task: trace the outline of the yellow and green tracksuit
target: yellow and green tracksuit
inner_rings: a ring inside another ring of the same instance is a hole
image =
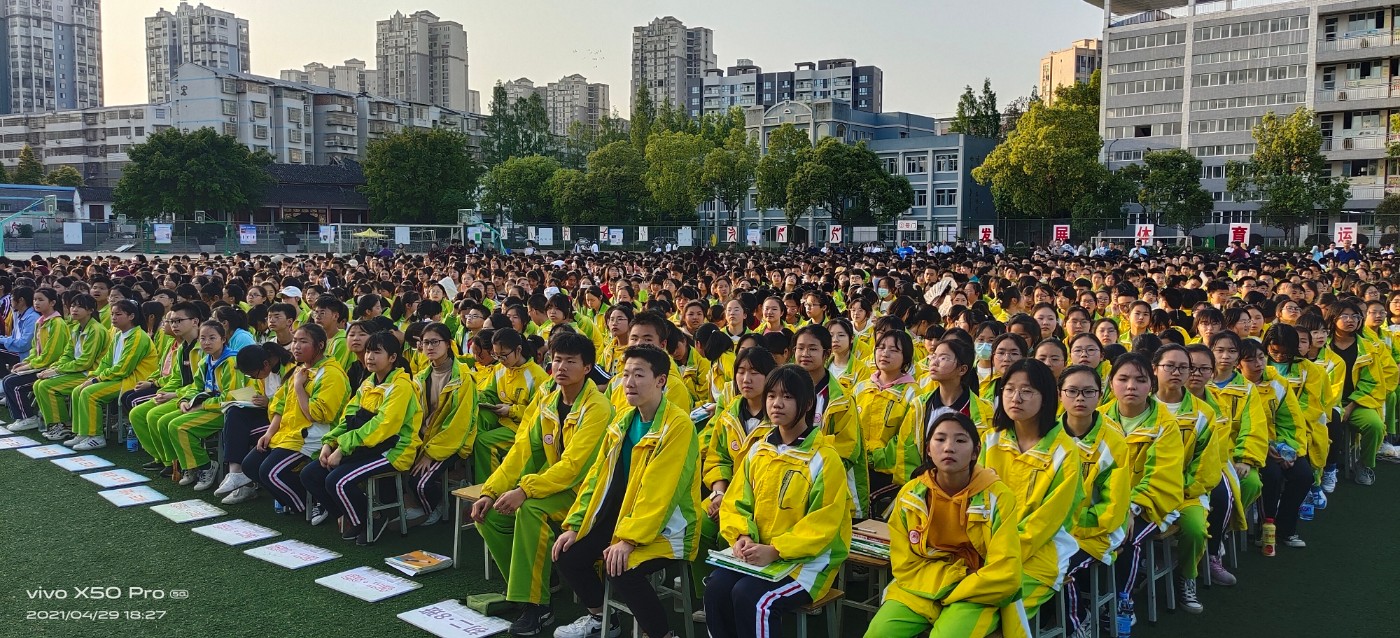
[[[527,498],[514,514],[506,515],[491,509],[478,529],[499,569],[507,576],[507,601],[549,604],[550,552],[556,536],[555,527],[562,521],[577,498],[576,490],[588,469],[595,464],[604,434],[614,415],[613,406],[591,381],[585,381],[568,414],[561,421],[558,408],[563,392],[557,388],[542,397],[518,431],[509,452],[482,486],[482,495],[494,499],[518,486]]]
[[[1131,468],[1131,504],[1139,508],[1143,517],[1162,529],[1166,528],[1170,516],[1180,507],[1184,491],[1185,449],[1174,418],[1155,398],[1150,398],[1147,407],[1148,414],[1137,426],[1130,429],[1122,416],[1116,399],[1100,409],[1105,415],[1124,426],[1127,449],[1126,467]],[[1127,523],[1131,526],[1131,515]]]
[[[70,324],[59,315],[55,314],[46,318],[42,318],[37,322],[33,339],[33,346],[24,361],[33,371],[41,371],[57,364],[63,356],[71,347],[71,337]]]
[[[138,382],[147,379],[157,367],[157,352],[150,337],[139,327],[134,327],[125,332],[113,335],[107,353],[91,378],[96,380],[74,392],[72,398],[72,429],[77,436],[96,436],[102,431],[102,424],[99,412],[101,405],[115,400],[121,393],[133,389]]]
[[[1079,547],[1072,531],[1083,493],[1078,447],[1072,438],[1058,424],[1029,449],[1021,453],[1014,429],[989,431],[985,437],[979,464],[995,472],[1016,497],[1023,567],[1022,588],[1022,605],[1027,617],[1034,616],[1040,605],[1047,601],[1061,586],[1071,558]]]
[[[872,470],[890,473],[896,482],[901,484],[909,481],[914,470],[923,463],[928,437],[927,424],[929,407],[938,389],[936,384],[930,390],[921,394],[906,413],[899,427],[899,433],[882,448],[870,451],[870,464]],[[980,434],[989,428],[994,412],[990,404],[969,391],[968,411]]]
[[[850,395],[844,392],[835,377],[826,373],[826,402],[824,410],[817,412],[814,424],[829,438],[830,442],[842,459],[852,497],[852,513],[857,519],[870,517],[869,496],[869,462],[854,404]],[[821,402],[821,388],[818,386],[818,403]]]
[[[711,373],[708,380],[709,388],[709,396],[699,403],[713,402],[721,406],[728,405],[736,394],[733,384],[736,354],[731,351],[725,351],[715,360],[710,362]]]
[[[1080,453],[1079,461],[1084,492],[1072,531],[1080,550],[1104,564],[1112,564],[1114,550],[1121,545],[1126,533],[1131,487],[1131,470],[1124,466],[1128,458],[1127,442],[1120,425],[1106,414],[1096,412],[1094,425],[1082,438],[1074,439]],[[1060,423],[1063,428],[1065,420],[1062,415]]]
[[[853,398],[856,408],[855,412],[864,449],[872,451],[881,450],[897,437],[906,414],[915,408],[918,398],[918,389],[910,376],[907,382],[897,382],[883,389],[874,380],[868,380],[858,383],[850,394]],[[891,475],[893,468],[888,464],[882,464],[880,468],[870,469]]]
[[[623,359],[623,354],[628,346],[624,343],[619,343],[615,340],[611,340],[605,345],[598,348],[599,357],[598,362],[611,378],[620,376]]]
[[[687,360],[684,365],[677,365],[677,370],[690,396],[690,404],[695,405],[702,405],[710,400],[709,383],[711,372],[711,363],[699,354],[694,346],[688,348]]]
[[[720,507],[719,533],[730,546],[746,535],[756,543],[770,545],[777,551],[780,561],[792,562],[791,569],[787,574],[816,601],[828,592],[849,552],[851,537],[851,499],[840,457],[828,437],[815,427],[810,427],[800,440],[791,445],[785,445],[779,428],[767,429],[767,436],[757,441],[739,463]]]
[[[297,451],[308,457],[315,457],[322,444],[322,439],[338,421],[351,393],[348,377],[338,361],[324,355],[319,361],[307,367],[307,412],[302,410],[293,382],[294,371],[286,376],[269,403],[270,413],[281,417],[278,427],[269,439],[269,448]]]
[[[323,444],[333,444],[346,457],[361,448],[373,448],[394,436],[398,437],[394,447],[385,452],[384,457],[395,470],[404,471],[411,467],[422,442],[418,434],[421,419],[421,409],[416,388],[409,374],[401,369],[395,367],[382,382],[377,383],[374,374],[365,380],[356,394],[351,398],[338,422],[321,440]],[[357,427],[349,427],[347,421],[361,411],[374,413],[368,421]]]
[[[1295,450],[1299,459],[1308,457],[1310,429],[1306,421],[1306,412],[1302,407],[1287,378],[1282,376],[1274,368],[1266,368],[1263,381],[1255,386],[1259,393],[1268,417],[1268,437],[1270,444],[1283,443]]]
[[[1400,357],[1389,331],[1384,329],[1379,330],[1367,327],[1358,332],[1358,336],[1366,339],[1371,347],[1373,358],[1380,365],[1372,372],[1378,372],[1377,379],[1382,389],[1382,407],[1379,411],[1386,428],[1386,432],[1391,434],[1395,433],[1394,408],[1395,394],[1397,386],[1400,382],[1400,367],[1397,367],[1397,357]]]
[[[1345,384],[1345,365],[1339,365],[1333,377],[1334,393],[1341,398],[1341,407],[1355,403],[1350,419],[1351,426],[1359,431],[1361,440],[1360,463],[1365,467],[1374,468],[1376,454],[1385,431],[1382,415],[1386,395],[1390,389],[1385,385],[1389,372],[1385,364],[1386,357],[1377,352],[1377,345],[1358,334],[1356,340],[1357,353],[1351,372],[1353,390],[1349,396],[1341,397]]]
[[[698,518],[703,515],[699,502],[698,436],[687,410],[663,398],[653,418],[651,427],[633,447],[619,516],[610,544],[625,541],[635,546],[625,566],[629,570],[652,559],[691,560],[697,555],[699,536]],[[604,435],[600,450],[602,456],[593,463],[579,489],[579,495],[562,524],[562,529],[575,531],[580,539],[586,537],[598,523],[596,517],[609,489],[615,489],[612,480],[621,458],[626,431],[639,416],[636,408],[630,406],[615,416]]]
[[[438,389],[437,408],[423,425],[420,434],[422,442],[421,452],[436,461],[444,461],[455,455],[465,458],[470,455],[477,433],[479,403],[477,399],[477,390],[469,368],[466,364],[453,361],[451,373],[443,387]],[[430,366],[415,379],[423,394],[419,402],[421,406],[428,406],[426,394],[432,371]]]
[[[169,466],[175,459],[175,451],[171,441],[155,429],[161,418],[178,411],[178,397],[159,405],[152,399],[141,403],[132,408],[129,417],[132,429],[143,449],[159,462]],[[194,382],[196,368],[204,356],[195,341],[185,342],[181,341],[171,344],[164,354],[155,379],[157,393],[169,393],[177,395],[183,387]]]
[[[675,361],[670,359],[671,368],[668,373],[665,389],[665,397],[668,402],[688,412],[694,405],[688,388]],[[607,392],[615,410],[619,412],[626,410],[629,406],[626,401],[626,397],[622,384],[622,374],[612,376]]]
[[[1324,373],[1323,392],[1323,419],[1312,423],[1309,455],[1315,462],[1315,485],[1320,485],[1320,481],[1330,453],[1331,443],[1327,425],[1336,417],[1335,411],[1340,411],[1341,403],[1342,376],[1345,362],[1340,356],[1324,345],[1319,351],[1318,357],[1313,361]]]
[[[98,366],[102,357],[107,354],[111,335],[108,327],[101,324],[96,317],[92,317],[83,324],[69,324],[71,348],[65,348],[63,353],[52,367],[58,374],[51,378],[37,380],[33,387],[36,402],[45,425],[69,422],[70,398],[73,392]]]
[[[702,442],[705,446],[701,453],[702,488],[712,490],[718,481],[732,482],[737,464],[743,461],[754,444],[766,437],[773,427],[770,423],[760,420],[749,430],[742,413],[746,399],[740,397],[731,401],[724,407],[716,411],[709,424],[707,437],[702,434]],[[718,521],[710,518],[706,510],[700,517],[701,537],[701,550],[691,565],[691,574],[698,593],[703,591],[703,578],[711,572],[711,567],[706,561],[709,549],[722,549]],[[708,503],[702,503],[702,507],[708,507]]]
[[[1183,496],[1178,523],[1180,530],[1179,542],[1183,559],[1180,563],[1181,575],[1189,580],[1196,577],[1200,560],[1206,549],[1211,493],[1222,480],[1230,480],[1231,486],[1230,493],[1238,498],[1242,491],[1234,471],[1226,469],[1228,452],[1234,440],[1228,438],[1229,430],[1228,420],[1206,401],[1186,392],[1173,415],[1181,436],[1183,449]],[[1246,404],[1247,420],[1258,412],[1258,405]],[[1236,507],[1236,503],[1231,502],[1225,507]],[[1250,474],[1257,479],[1257,471]]]
[[[829,372],[836,377],[844,392],[850,393],[854,391],[856,385],[868,379],[870,375],[872,366],[869,358],[856,353],[853,349],[844,368],[838,367],[834,361],[829,365]],[[919,377],[916,373],[915,377],[917,382]]]
[[[487,410],[479,411],[483,417],[480,421],[472,453],[475,480],[481,480],[493,473],[509,450],[515,438],[519,423],[524,419],[538,388],[550,378],[540,366],[532,361],[527,361],[512,369],[498,364],[478,394],[479,402],[492,405],[507,404],[511,406],[507,416],[499,416]]]
[[[975,468],[971,483],[960,493],[948,496],[935,482],[933,470],[910,481],[900,490],[889,520],[892,582],[885,592],[884,601],[866,632],[867,638],[912,638],[932,629],[939,636],[986,636],[1001,625],[1004,635],[1026,635],[1028,622],[1020,616],[1017,604],[1021,597],[1022,566],[1015,494],[994,473]],[[939,540],[952,539],[958,551],[951,551]]]
[[[340,329],[333,335],[329,337],[326,355],[336,360],[341,366],[342,370],[349,370],[352,364],[355,360],[354,354],[349,351],[346,339],[346,330]]]
[[[202,440],[223,428],[223,404],[232,400],[231,394],[234,390],[249,385],[249,379],[236,368],[236,352],[226,347],[218,357],[202,356],[194,375],[194,382],[180,389],[179,398],[171,403],[186,401],[196,403],[189,412],[181,412],[178,408],[160,417],[155,426],[156,435],[162,436],[182,470],[200,469],[210,461]]]

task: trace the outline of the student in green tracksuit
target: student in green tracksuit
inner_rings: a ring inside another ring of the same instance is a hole
[[[203,355],[195,372],[194,382],[181,388],[178,409],[161,417],[155,426],[155,431],[173,451],[183,474],[180,485],[194,484],[195,490],[202,491],[213,487],[216,475],[202,441],[207,437],[221,430],[223,426],[223,404],[232,400],[231,392],[249,384],[249,380],[236,367],[236,352],[228,344],[229,335],[223,323],[214,318],[201,324],[198,341]]]
[[[478,418],[478,405],[476,385],[468,365],[458,361],[453,354],[452,330],[442,323],[432,323],[424,326],[418,348],[428,362],[417,378],[423,415],[420,433],[422,449],[410,471],[410,479],[422,509],[429,513],[422,525],[432,525],[446,517],[447,513],[442,501],[444,477],[458,458],[469,456],[476,437]]]
[[[159,471],[168,478],[173,472],[171,467],[175,459],[175,451],[164,436],[157,436],[155,428],[161,418],[179,411],[179,390],[195,381],[195,368],[204,355],[199,348],[198,339],[201,322],[201,312],[198,305],[188,302],[180,302],[172,307],[167,320],[177,343],[165,356],[160,367],[156,393],[148,399],[136,404],[128,414],[132,429],[143,449],[153,457],[152,461],[142,468],[151,471]]]
[[[342,327],[346,320],[347,314],[346,305],[330,295],[323,295],[317,299],[313,316],[316,323],[324,329],[329,339],[329,345],[326,355],[338,361],[346,371],[350,370],[354,358],[347,347],[345,331]]]
[[[71,341],[70,326],[63,316],[63,303],[61,297],[51,288],[41,288],[35,291],[34,306],[40,317],[36,325],[33,346],[27,358],[12,368],[9,375],[5,376],[0,385],[8,401],[8,410],[15,420],[6,426],[12,432],[31,430],[38,428],[42,422],[40,416],[31,412],[28,407],[34,398],[33,386],[40,373],[57,364],[63,355],[69,352]]]
[[[551,563],[548,558],[559,525],[576,499],[578,485],[595,461],[605,432],[614,415],[613,406],[588,377],[597,359],[591,339],[580,334],[560,332],[551,341],[553,389],[538,400],[520,426],[509,452],[482,487],[482,497],[473,504],[472,516],[498,567],[507,577],[506,600],[526,604],[510,631],[515,635],[534,635],[553,620],[549,587]]]
[[[303,486],[328,510],[330,519],[345,518],[343,538],[364,546],[374,542],[391,521],[375,525],[373,536],[368,533],[365,517],[369,499],[358,483],[373,475],[389,471],[404,471],[411,468],[420,447],[419,426],[422,416],[417,392],[402,355],[402,345],[391,333],[381,332],[370,336],[365,346],[365,365],[370,374],[346,406],[337,425],[322,437],[322,446],[318,458],[303,469],[300,476]]]
[[[39,373],[33,389],[44,424],[48,429],[43,434],[46,439],[53,441],[61,441],[74,437],[74,432],[65,424],[69,419],[70,397],[75,389],[85,381],[91,371],[95,370],[101,358],[106,352],[110,336],[108,328],[96,319],[97,302],[91,295],[79,294],[71,298],[69,314],[72,319],[70,326],[72,348],[66,351],[55,365]]]
[[[134,388],[137,382],[148,377],[155,369],[157,358],[153,342],[141,327],[143,323],[137,303],[127,298],[112,304],[111,317],[114,329],[108,353],[92,374],[72,392],[72,424],[76,437],[64,443],[76,451],[89,451],[107,446],[100,415],[101,406],[115,400],[121,393]]]

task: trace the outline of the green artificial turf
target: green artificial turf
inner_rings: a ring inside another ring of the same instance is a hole
[[[274,541],[232,547],[192,533],[188,528],[209,522],[176,524],[142,506],[119,509],[98,495],[98,487],[44,460],[32,460],[12,450],[0,451],[0,609],[4,610],[0,636],[174,636],[267,637],[309,635],[334,636],[428,636],[395,617],[399,613],[445,599],[504,590],[499,574],[491,582],[483,579],[481,543],[472,531],[465,532],[461,568],[418,577],[422,589],[378,603],[366,603],[313,583],[319,577],[365,565],[387,570],[382,558],[418,548],[450,554],[451,525],[412,529],[405,539],[391,529],[376,546],[360,547],[341,539],[332,524],[313,528],[299,517],[275,515],[267,495],[245,504],[221,507],[230,514],[217,520],[242,518],[283,532],[280,538],[293,538],[338,551],[343,558],[293,571],[244,555],[241,550]],[[1363,488],[1343,483],[1329,508],[1300,530],[1310,547],[1301,551],[1280,546],[1277,558],[1263,558],[1253,547],[1241,558],[1238,587],[1201,588],[1204,615],[1164,614],[1157,627],[1145,626],[1145,615],[1135,636],[1292,636],[1365,637],[1395,635],[1388,612],[1400,605],[1400,588],[1393,568],[1400,563],[1400,547],[1391,538],[1400,525],[1393,495],[1400,489],[1400,470],[1383,463],[1375,487]],[[75,600],[70,595],[75,588],[94,586],[188,591],[185,600]],[[161,620],[26,620],[27,611],[166,611]],[[158,478],[149,484],[174,501],[199,497],[218,505],[211,491],[200,493]],[[111,446],[96,453],[133,470],[146,457]],[[580,612],[566,590],[556,597],[557,620],[567,624]],[[41,588],[69,589],[69,600],[31,600],[26,591]],[[866,616],[847,609],[843,632],[857,637],[864,631]],[[812,636],[824,635],[824,623],[814,618]]]

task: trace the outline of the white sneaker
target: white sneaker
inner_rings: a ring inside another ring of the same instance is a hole
[[[243,472],[229,473],[214,492],[214,496],[223,496],[229,494],[238,489],[251,484],[253,482]]]
[[[1362,466],[1358,468],[1356,474],[1355,481],[1358,485],[1367,486],[1373,485],[1375,478],[1374,469]]]
[[[426,513],[423,509],[416,507],[408,507],[405,511],[405,516],[406,520],[411,521],[425,517]]]
[[[424,521],[419,526],[430,526],[442,521],[446,517],[445,508],[438,506],[432,510]]]
[[[257,490],[251,485],[245,485],[235,489],[222,499],[221,503],[230,505],[240,503],[251,500],[257,497]]]
[[[82,441],[71,445],[72,449],[76,451],[90,451],[106,447],[107,443],[104,436],[84,436]],[[67,445],[72,441],[63,443]]]
[[[601,636],[602,626],[601,618],[586,614],[569,625],[557,627],[554,634],[555,638],[596,638]],[[614,623],[610,628],[608,638],[618,638],[621,633],[621,627]]]
[[[1197,583],[1194,578],[1188,579],[1177,575],[1178,597],[1179,601],[1184,610],[1189,613],[1198,614],[1203,612],[1203,606],[1199,601],[1197,597]]]
[[[202,470],[197,470],[193,473],[197,475],[194,488],[195,491],[204,491],[214,486],[214,483],[217,477],[217,469],[212,464],[210,467]]]
[[[43,437],[51,441],[61,441],[74,437],[73,431],[65,425],[61,424],[54,424],[41,434]]]
[[[84,442],[91,437],[81,435],[62,441],[62,445],[66,447],[72,448],[79,444]]]
[[[12,432],[17,432],[31,430],[39,428],[42,424],[42,420],[38,417],[30,417],[16,421],[5,427]]]
[[[1287,538],[1284,542],[1286,546],[1294,548],[1305,548],[1306,544],[1299,534],[1293,534]]]
[[[1324,492],[1329,494],[1334,492],[1338,481],[1339,470],[1335,469],[1325,469],[1322,477],[1321,486]]]
[[[181,486],[188,486],[196,482],[198,471],[196,470],[182,470],[181,477],[178,483]]]
[[[320,525],[326,521],[330,514],[329,509],[318,503],[312,506],[310,521],[311,525],[316,526]]]

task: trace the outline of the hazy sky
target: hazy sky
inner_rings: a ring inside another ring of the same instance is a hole
[[[625,116],[629,107],[631,29],[659,16],[673,15],[688,25],[712,28],[718,65],[723,68],[749,57],[766,72],[792,70],[795,62],[831,58],[852,58],[884,69],[884,110],[951,116],[964,84],[978,86],[988,76],[1003,105],[1036,85],[1040,57],[1077,39],[1100,37],[1102,11],[1081,0],[888,0],[884,2],[816,0],[712,0],[704,2],[477,0],[217,0],[205,3],[250,21],[252,73],[276,77],[280,69],[299,68],[312,60],[334,65],[352,57],[374,66],[374,23],[399,11],[430,10],[442,19],[460,22],[468,32],[470,88],[481,92],[484,108],[495,81],[526,77],[541,85],[576,72],[610,85],[611,106]],[[173,11],[180,3],[167,0],[108,0],[102,4],[106,104],[144,103],[147,99],[143,20],[161,7]]]

